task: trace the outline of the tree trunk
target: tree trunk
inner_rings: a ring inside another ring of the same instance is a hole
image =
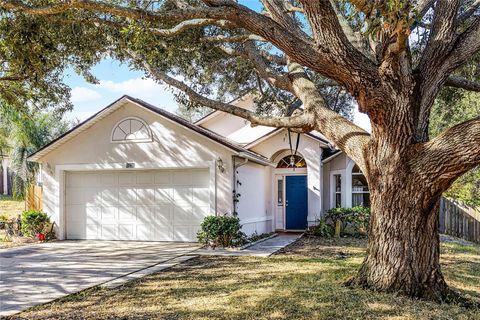
[[[439,255],[438,210],[440,194],[434,195],[430,194],[431,189],[419,181],[414,176],[390,171],[390,174],[381,176],[375,181],[370,181],[371,207],[372,213],[369,231],[369,242],[367,255],[356,277],[349,281],[350,284],[388,292],[400,292],[408,296],[438,301],[451,301],[457,299],[457,295],[449,289],[440,270]]]
[[[442,192],[448,188],[453,179],[440,180],[434,179],[431,173],[439,169],[432,160],[420,165],[411,160],[415,152],[415,125],[410,121],[413,110],[418,109],[414,105],[419,99],[412,96],[409,90],[401,90],[389,101],[394,101],[391,117],[379,118],[377,122],[372,124],[372,140],[364,151],[365,171],[369,184],[372,215],[369,230],[369,241],[367,255],[357,275],[348,283],[387,292],[399,292],[412,297],[438,301],[458,301],[459,296],[448,287],[441,272],[439,258],[440,245],[439,240],[439,203]]]

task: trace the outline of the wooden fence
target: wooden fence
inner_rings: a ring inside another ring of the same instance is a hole
[[[449,235],[465,239],[466,240],[480,243],[480,210],[469,207],[463,205],[450,199],[442,198],[440,204],[440,217],[439,222],[440,232]]]
[[[26,200],[26,204],[27,210],[42,210],[42,187],[40,186],[34,185],[30,185],[27,190]]]

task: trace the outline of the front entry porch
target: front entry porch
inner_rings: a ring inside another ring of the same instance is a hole
[[[308,212],[307,175],[296,175],[294,176],[286,176],[285,183],[285,223],[285,230],[305,230],[308,224],[307,220]]]
[[[274,172],[274,189],[276,205],[275,220],[275,229],[278,231],[304,231],[308,226],[308,181],[307,166],[304,158],[300,155],[287,154],[283,153]]]

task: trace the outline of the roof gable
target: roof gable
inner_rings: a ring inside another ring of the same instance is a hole
[[[127,103],[131,103],[137,106],[148,110],[165,119],[199,135],[203,136],[217,144],[243,156],[247,157],[262,164],[270,164],[269,160],[260,155],[246,149],[211,131],[191,123],[184,119],[167,111],[154,106],[142,100],[125,95],[112,103],[73,128],[29,156],[28,161],[37,161],[50,152],[56,149],[81,133],[87,130],[100,121]]]

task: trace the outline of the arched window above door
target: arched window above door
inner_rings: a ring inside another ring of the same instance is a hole
[[[133,117],[122,119],[122,120],[117,123],[113,129],[112,134],[112,142],[145,142],[152,141],[152,137],[150,129],[148,125],[141,119]]]
[[[306,164],[305,160],[302,156],[298,155],[287,155],[280,160],[277,165],[277,168],[306,168]]]

